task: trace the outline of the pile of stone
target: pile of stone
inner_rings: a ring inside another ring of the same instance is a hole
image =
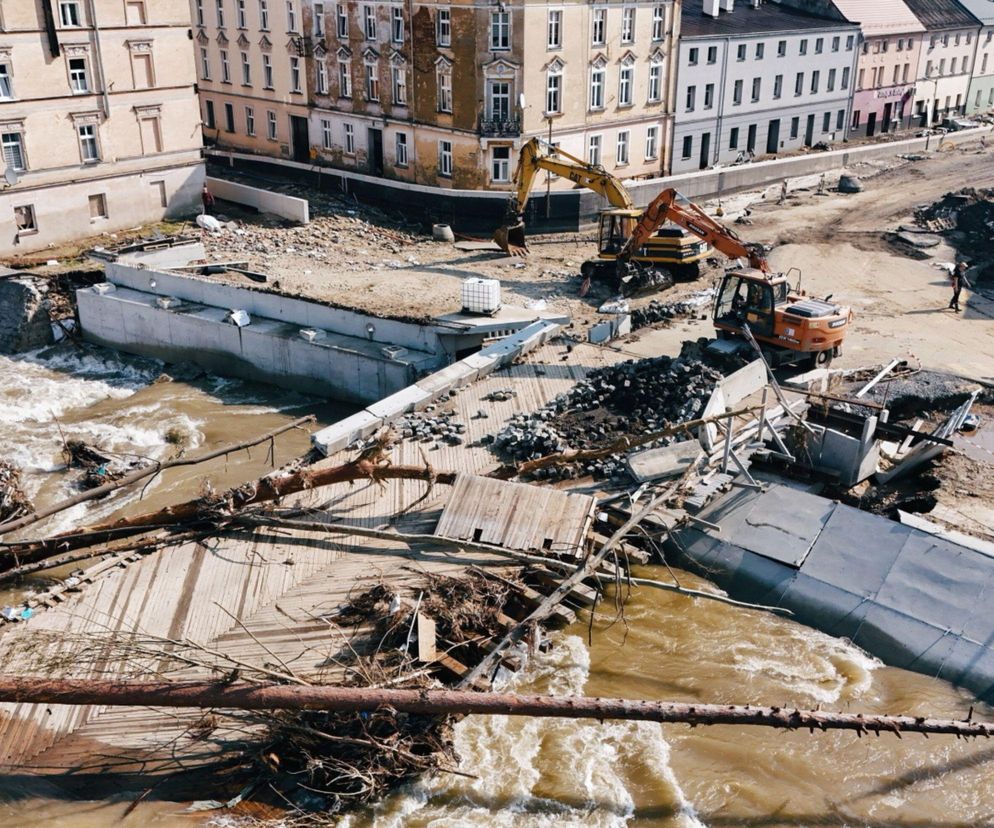
[[[714,294],[713,289],[708,289],[676,301],[668,302],[653,301],[642,307],[632,310],[632,329],[636,330],[655,324],[666,323],[678,318],[696,317],[701,311],[702,306],[710,302]]]
[[[631,361],[594,371],[584,380],[537,412],[517,415],[490,442],[493,451],[506,463],[518,463],[573,449],[600,448],[624,436],[640,437],[669,425],[694,419],[700,416],[721,373],[696,360],[662,356],[640,361]],[[604,458],[539,470],[534,477],[549,479],[563,479],[591,475],[596,478],[623,478],[628,475],[622,453]],[[663,445],[675,438],[666,438],[652,445]]]
[[[448,410],[437,412],[435,405],[429,405],[423,411],[407,414],[395,423],[395,427],[401,438],[430,445],[431,449],[438,448],[442,442],[451,445],[462,445],[465,441],[467,428],[465,424],[458,421],[454,411]],[[447,395],[439,400],[443,402],[449,400]]]
[[[982,282],[994,278],[994,264],[990,263],[994,255],[994,189],[982,189],[966,188],[954,193],[948,193],[940,200],[916,211],[916,220],[919,225],[934,232],[944,232],[954,230],[960,235],[954,237],[956,247],[966,260],[979,268],[978,276]]]

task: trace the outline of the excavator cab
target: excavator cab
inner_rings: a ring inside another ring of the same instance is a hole
[[[641,215],[639,210],[608,210],[601,212],[598,251],[600,258],[614,258],[621,252],[632,233]]]
[[[775,325],[775,307],[787,301],[788,287],[786,279],[771,279],[760,271],[753,269],[743,269],[726,272],[714,305],[714,319],[717,329],[732,332],[740,332],[745,323],[756,336],[773,336]]]

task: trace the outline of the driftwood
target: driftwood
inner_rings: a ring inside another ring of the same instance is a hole
[[[645,721],[696,725],[749,725],[791,730],[848,730],[863,733],[918,733],[990,738],[994,733],[994,723],[972,721],[972,709],[966,720],[935,719],[927,717],[848,713],[746,705],[727,705],[578,697],[554,697],[451,690],[366,688],[239,682],[158,682],[56,679],[23,678],[0,678],[0,702],[80,705],[139,706],[181,708],[225,708],[241,710],[308,710],[373,712],[388,708],[394,711],[420,715],[455,714],[481,714],[578,719]]]
[[[84,502],[103,497],[111,492],[153,476],[168,469],[177,467],[195,465],[266,442],[287,431],[315,420],[312,414],[247,441],[228,445],[216,450],[190,458],[179,458],[161,463],[155,463],[142,467],[119,478],[17,519],[0,524],[0,536],[18,530]]]

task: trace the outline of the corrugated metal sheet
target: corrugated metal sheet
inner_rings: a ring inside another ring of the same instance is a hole
[[[985,25],[994,25],[994,3],[990,0],[959,0],[959,4],[967,10],[972,16]]]
[[[978,27],[980,23],[955,0],[905,0],[908,6],[929,31],[961,28]]]
[[[863,33],[868,36],[904,33],[922,32],[926,29],[906,3],[901,0],[834,0],[834,5],[850,21],[861,25]]]

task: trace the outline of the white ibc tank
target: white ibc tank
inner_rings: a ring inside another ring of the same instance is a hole
[[[501,309],[501,288],[499,280],[474,277],[464,280],[462,288],[462,301],[463,311],[469,313],[492,315]]]

